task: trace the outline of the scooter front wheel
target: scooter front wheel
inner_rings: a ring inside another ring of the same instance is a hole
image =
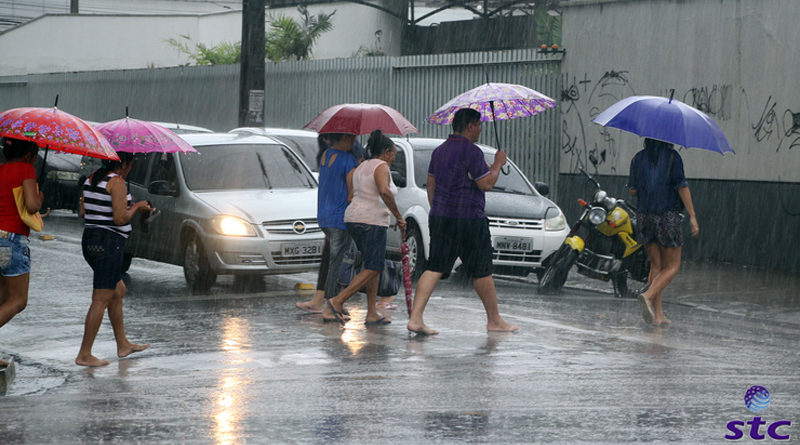
[[[562,245],[558,251],[554,255],[547,268],[543,274],[539,282],[538,289],[539,293],[549,294],[558,292],[563,286],[566,280],[569,271],[577,259],[578,252],[574,250],[568,245]]]

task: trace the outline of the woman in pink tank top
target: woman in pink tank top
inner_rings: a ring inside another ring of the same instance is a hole
[[[365,318],[365,325],[385,325],[391,321],[377,312],[376,303],[380,273],[385,267],[386,237],[391,215],[396,218],[398,228],[405,231],[406,223],[396,204],[394,196],[397,192],[396,186],[392,183],[389,166],[395,160],[396,148],[391,140],[377,129],[370,136],[367,146],[371,158],[363,162],[347,176],[348,186],[351,200],[344,217],[345,224],[363,259],[363,270],[354,277],[350,284],[335,297],[328,300],[327,305],[333,318],[323,317],[327,320],[334,320],[344,323],[342,315],[344,303],[356,292],[366,286],[367,298],[367,314]]]

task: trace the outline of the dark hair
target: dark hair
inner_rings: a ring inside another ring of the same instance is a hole
[[[390,138],[383,134],[381,130],[374,130],[370,135],[367,144],[367,148],[370,158],[375,158],[381,155],[385,152],[393,147],[394,145]]]
[[[645,150],[651,162],[656,162],[658,158],[659,151],[664,150],[670,150],[673,148],[673,144],[655,139],[649,138],[645,138],[643,144]]]
[[[481,115],[478,111],[471,108],[462,108],[457,111],[454,116],[452,124],[453,132],[458,133],[463,132],[470,123],[480,122]]]
[[[133,153],[125,152],[116,152],[120,159],[119,161],[106,159],[102,160],[102,166],[91,175],[91,182],[92,186],[95,186],[111,172],[115,169],[133,161],[134,157]]]
[[[336,143],[340,140],[345,136],[353,136],[352,134],[344,133],[325,133],[324,136],[328,139],[331,144],[332,145]]]
[[[39,152],[37,144],[31,141],[5,137],[2,141],[3,150],[3,155],[6,161],[10,161],[18,159],[30,154]]]
[[[316,156],[317,168],[320,168],[321,159],[324,153],[329,147],[328,143],[330,139],[327,134],[319,134],[317,138],[318,148],[318,152]]]

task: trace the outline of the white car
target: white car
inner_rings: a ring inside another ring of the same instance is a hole
[[[495,187],[486,194],[486,205],[485,212],[488,218],[493,247],[493,261],[495,272],[499,274],[523,276],[533,272],[539,276],[543,271],[542,260],[560,247],[569,231],[565,216],[557,205],[543,196],[550,191],[545,183],[536,183],[536,188],[510,159],[507,166],[508,175],[502,173]],[[430,244],[428,222],[429,205],[426,192],[427,172],[433,150],[443,143],[443,139],[412,138],[408,139],[394,138],[398,150],[395,162],[391,165],[392,178],[398,188],[396,199],[400,211],[408,223],[407,242],[411,250],[409,257],[414,277],[420,276],[428,257]],[[402,238],[399,231],[389,230],[387,251],[398,256]],[[493,161],[496,149],[480,144],[489,165]]]
[[[147,200],[162,213],[146,224],[140,217],[133,218],[134,229],[126,245],[126,258],[139,257],[183,266],[186,282],[195,290],[207,290],[215,281],[218,274],[253,276],[316,271],[320,264],[324,235],[316,222],[317,181],[298,155],[279,141],[267,137],[232,133],[199,133],[180,135],[200,153],[150,153],[143,160],[135,162],[128,178],[132,195],[138,200]]]

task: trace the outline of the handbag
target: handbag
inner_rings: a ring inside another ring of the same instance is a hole
[[[39,212],[31,213],[28,210],[26,205],[22,186],[19,186],[12,189],[18,212],[22,221],[32,230],[38,232],[42,231],[44,224],[41,214]],[[37,186],[37,194],[38,192],[38,184]]]
[[[378,292],[379,297],[393,296],[398,293],[402,282],[402,270],[400,262],[386,259],[384,268],[380,274]],[[337,281],[342,286],[348,286],[354,277],[363,269],[363,263],[361,253],[356,251],[352,251],[345,254],[337,275]],[[363,288],[359,292],[366,292]]]

